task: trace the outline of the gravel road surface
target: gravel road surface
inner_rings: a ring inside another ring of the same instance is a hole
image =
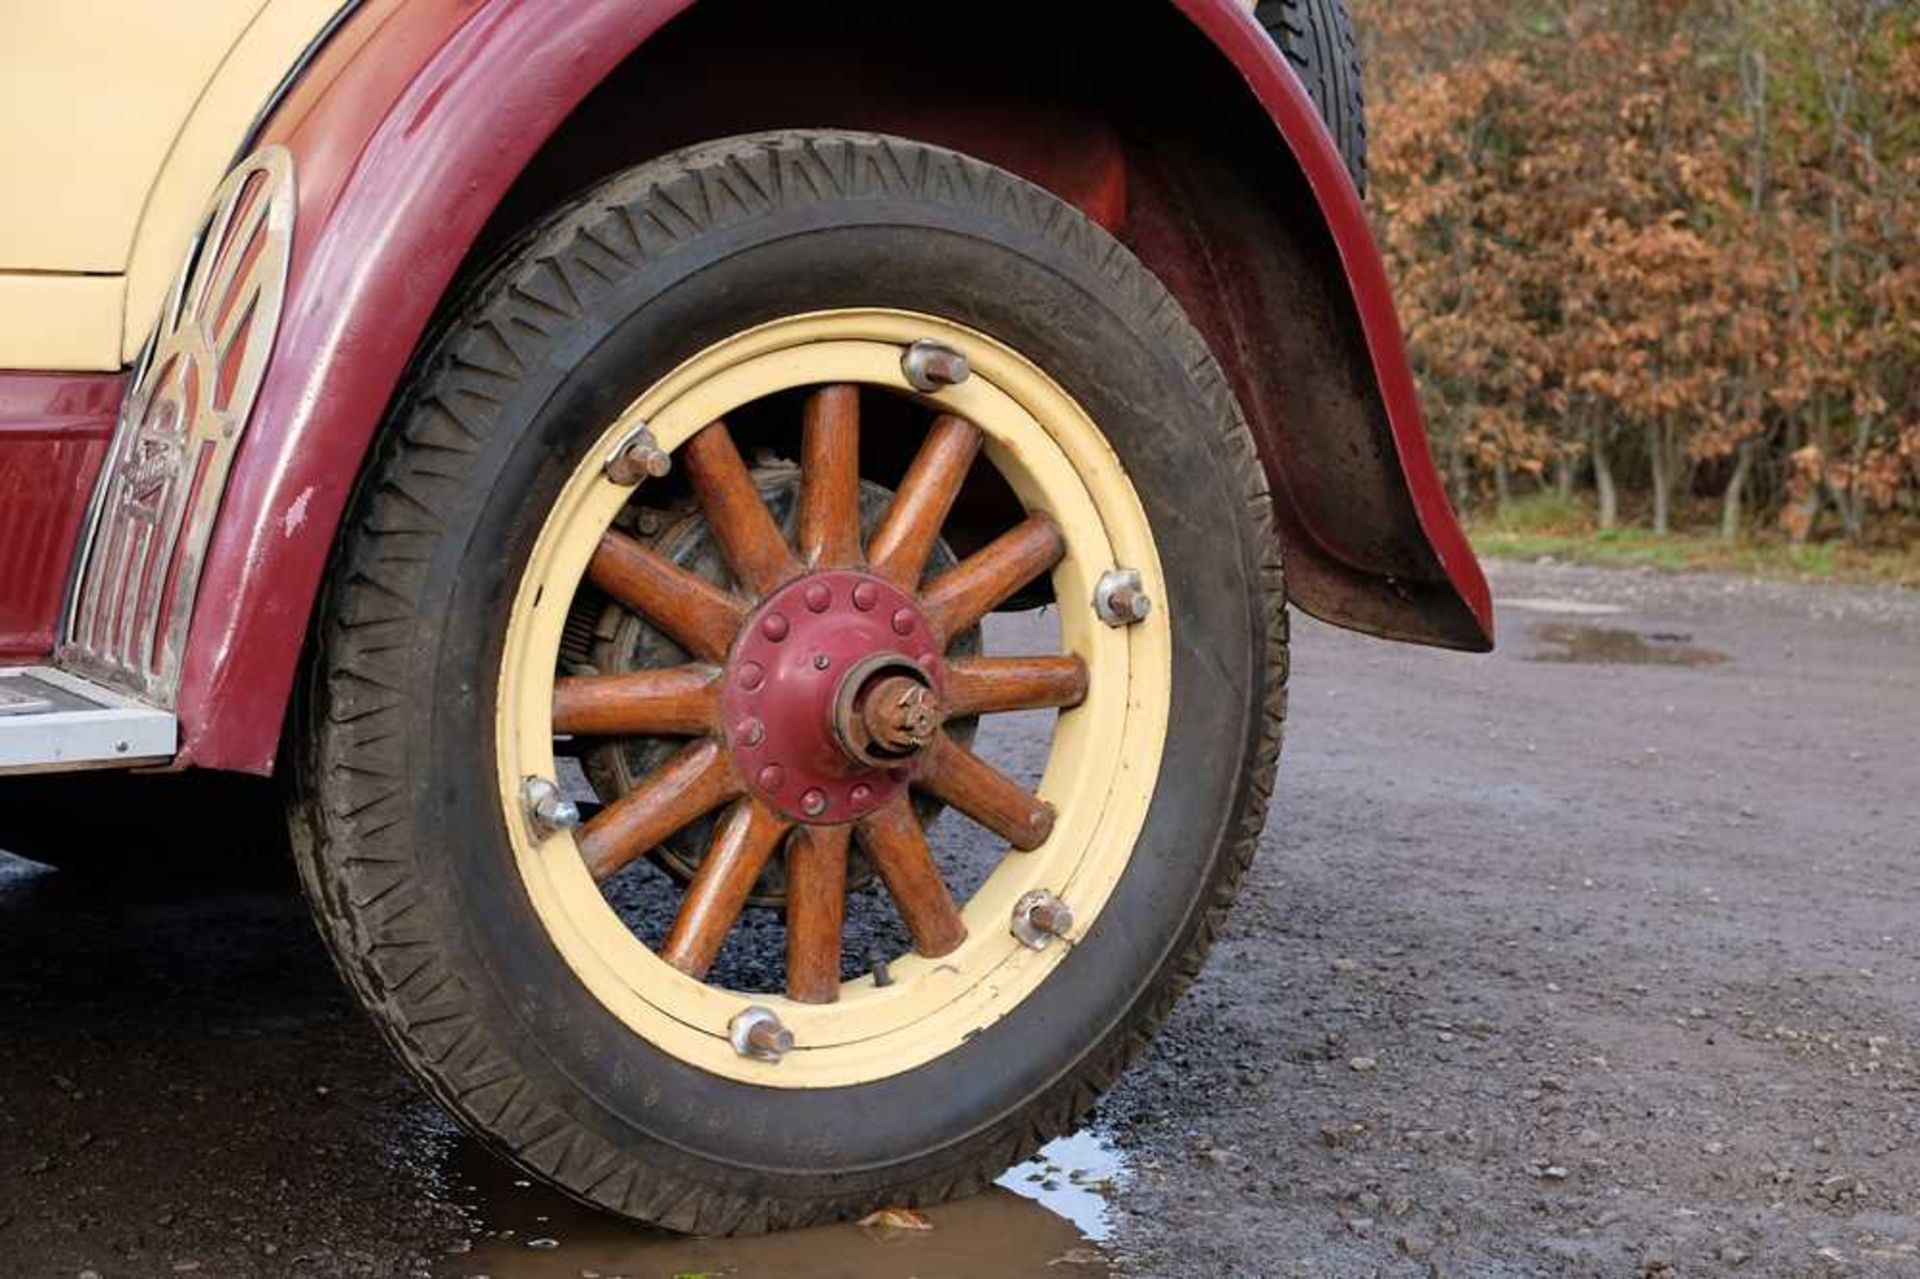
[[[1499,565],[1501,652],[1484,659],[1386,645],[1298,622],[1292,722],[1265,844],[1229,933],[1162,1038],[1082,1133],[987,1196],[930,1212],[931,1232],[846,1227],[748,1242],[678,1241],[579,1213],[471,1149],[399,1071],[338,986],[288,885],[115,887],[0,857],[0,1275],[13,1276],[491,1275],[496,1279],[703,1275],[817,1277],[1379,1275],[1920,1275],[1920,635],[1920,596],[1546,566]]]

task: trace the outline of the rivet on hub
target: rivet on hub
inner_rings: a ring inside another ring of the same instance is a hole
[[[740,744],[747,747],[757,747],[765,738],[765,725],[759,718],[751,716],[743,719],[736,727],[735,737]]]
[[[543,839],[559,831],[577,828],[581,822],[581,815],[575,803],[567,798],[555,782],[544,777],[526,777],[523,782],[521,793],[525,816],[537,839]]]
[[[801,798],[801,809],[807,816],[816,817],[825,812],[828,802],[826,794],[818,788],[811,788],[804,793]]]
[[[762,1061],[777,1063],[794,1047],[794,1039],[791,1031],[785,1028],[776,1014],[764,1006],[752,1005],[735,1015],[729,1023],[729,1039],[740,1056]]]
[[[916,619],[912,610],[904,607],[899,609],[892,615],[891,626],[895,633],[905,636],[914,629]]]
[[[759,771],[756,780],[762,789],[769,792],[778,792],[785,780],[785,771],[783,767],[777,764],[768,764]]]
[[[762,619],[760,626],[761,633],[769,642],[780,643],[789,633],[790,625],[787,618],[782,613],[772,612]]]
[[[1096,613],[1108,626],[1119,627],[1133,625],[1145,620],[1151,612],[1152,602],[1143,589],[1139,571],[1128,568],[1116,568],[1105,573],[1096,585],[1093,602]]]
[[[1027,892],[1015,904],[1011,922],[1011,932],[1024,945],[1035,950],[1044,949],[1053,937],[1065,938],[1073,925],[1073,913],[1065,902],[1046,889]]]
[[[826,612],[832,602],[832,592],[824,583],[817,582],[807,586],[803,594],[804,602],[809,610],[816,613]]]
[[[609,480],[617,484],[631,486],[649,478],[657,479],[665,476],[671,470],[671,458],[646,426],[642,424],[619,441],[610,453],[604,465],[604,473]]]
[[[922,339],[909,344],[901,359],[902,372],[909,385],[921,392],[932,393],[965,381],[971,373],[966,357],[955,349],[937,341]]]
[[[861,582],[852,587],[851,598],[856,608],[863,612],[872,610],[877,604],[879,597],[878,588],[871,582]]]

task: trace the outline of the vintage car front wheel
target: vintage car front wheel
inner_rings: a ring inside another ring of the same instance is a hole
[[[1270,510],[1248,432],[1206,348],[1163,290],[1126,251],[1070,208],[1008,174],[941,149],[870,135],[782,133],[719,142],[652,162],[592,190],[525,239],[460,302],[389,422],[340,542],[306,690],[294,826],[304,880],[337,961],[409,1068],[488,1145],[573,1195],[635,1218],[708,1234],[781,1228],[969,1192],[1075,1122],[1157,1025],[1202,958],[1252,852],[1270,794],[1285,691],[1285,612]]]

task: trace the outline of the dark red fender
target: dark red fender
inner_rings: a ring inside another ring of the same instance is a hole
[[[269,374],[233,468],[203,572],[178,699],[182,748],[177,764],[269,773],[309,617],[337,527],[372,436],[418,341],[457,268],[498,200],[552,130],[615,65],[692,0],[489,0],[372,0],[335,35],[262,131],[259,144],[285,144],[296,158],[296,235],[286,304]]]
[[[52,648],[72,559],[126,385],[121,373],[21,373],[0,371],[0,661],[45,657]]]
[[[1454,646],[1491,648],[1494,632],[1492,600],[1483,572],[1452,509],[1430,451],[1413,376],[1386,272],[1357,190],[1310,97],[1247,9],[1224,0],[1174,0],[1175,4],[1213,41],[1248,81],[1298,163],[1327,223],[1357,309],[1403,477],[1421,528],[1446,577],[1482,633],[1480,644],[1459,643]],[[1285,456],[1269,460],[1270,469],[1286,470]]]
[[[370,440],[442,295],[497,202],[543,143],[595,84],[692,0],[371,0],[330,42],[268,123],[259,141],[284,143],[295,156],[299,204],[288,300],[269,376],[234,465],[202,579],[178,703],[185,765],[269,772],[309,617],[333,538]],[[1455,588],[1490,638],[1491,612],[1485,582],[1452,515],[1430,458],[1384,273],[1357,197],[1309,100],[1263,33],[1234,0],[1174,0],[1244,75],[1292,148],[1324,210],[1355,298],[1419,523]]]

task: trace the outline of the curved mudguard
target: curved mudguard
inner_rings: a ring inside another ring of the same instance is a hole
[[[267,119],[256,142],[285,146],[298,174],[294,246],[283,314],[266,380],[234,461],[197,595],[177,701],[183,744],[179,764],[270,772],[309,620],[338,526],[370,442],[443,295],[497,203],[543,143],[591,89],[692,0],[369,0],[334,34]],[[1454,617],[1443,626],[1394,615],[1396,584],[1370,582],[1381,598],[1354,623],[1380,633],[1458,647],[1486,647],[1492,615],[1484,581],[1447,503],[1428,450],[1383,267],[1352,184],[1306,93],[1262,31],[1235,0],[1172,0],[1238,69],[1276,124],[1318,201],[1350,287],[1404,483]],[[1342,621],[1339,602],[1295,594],[1302,607]],[[1281,511],[1296,540],[1315,530]]]

